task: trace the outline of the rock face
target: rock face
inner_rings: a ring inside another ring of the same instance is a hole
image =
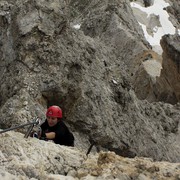
[[[141,65],[138,69],[134,77],[135,77],[134,82],[135,91],[139,99],[146,99],[150,102],[157,101],[161,101],[173,104],[175,104],[180,101],[180,94],[179,96],[180,88],[180,83],[179,85],[180,80],[179,59],[180,52],[179,39],[180,41],[179,35],[166,35],[162,37],[161,43],[163,50],[162,60],[159,59],[154,53],[150,52],[148,54],[149,58],[147,57],[147,53],[142,54],[141,57],[138,57],[139,60],[144,61]],[[147,67],[148,63],[152,66]],[[150,70],[150,69],[153,69],[152,74]],[[154,67],[152,62],[154,59]],[[160,68],[161,66],[161,60],[162,62],[162,68]]]
[[[172,21],[173,22],[175,27],[178,29],[180,29],[180,7],[179,9],[180,5],[180,1],[178,0],[172,0],[174,1],[169,1],[170,4],[171,2],[171,6],[167,7],[167,9],[170,15],[171,15]]]
[[[162,38],[161,43],[162,46],[164,51],[163,52],[163,64],[162,62],[163,69],[162,69],[160,77],[158,79],[156,87],[157,88],[156,91],[154,91],[158,100],[168,102],[174,104],[180,101],[180,57],[180,43],[179,45],[180,40],[180,36],[178,35],[173,36],[171,35],[167,35]]]
[[[55,145],[54,143],[50,142],[41,141],[35,138],[24,139],[21,133],[8,132],[10,133],[5,133],[0,135],[1,137],[0,141],[1,147],[0,155],[1,159],[0,168],[0,179],[29,179],[33,178],[38,179],[50,179],[51,174],[60,174],[65,176],[69,173],[73,173],[75,168],[80,168],[82,163],[85,159],[85,154],[82,152],[74,148],[67,148],[69,147]]]
[[[144,4],[146,8],[147,7],[151,6],[154,2],[154,0],[144,0]]]
[[[51,142],[42,141],[35,138],[24,139],[21,133],[13,132],[7,132],[9,133],[0,134],[0,142],[1,146],[0,151],[0,179],[7,180],[13,179],[16,180],[22,179],[25,180],[33,179],[34,180],[38,179],[69,180],[85,180],[106,179],[110,180],[119,179],[124,180],[131,179],[135,179],[139,180],[144,179],[167,179],[172,180],[180,178],[180,163],[158,162],[153,162],[153,160],[149,158],[136,158],[132,159],[126,158],[121,157],[112,152],[108,152],[92,153],[86,156],[84,151],[81,151],[75,148],[71,148],[57,145]]]
[[[151,50],[147,50],[149,51],[145,51],[136,56],[134,61],[136,65],[136,67],[138,67],[132,77],[133,77],[133,84],[135,93],[138,98],[143,100],[145,99],[149,101],[149,102],[153,102],[157,100],[155,95],[154,92],[154,85],[155,87],[157,77],[159,77],[161,72],[162,66],[162,60],[161,56]]]
[[[173,106],[169,104],[159,103],[151,103],[139,100],[134,93],[131,74],[135,72],[137,64],[134,60],[137,56],[145,51],[149,51],[150,47],[144,38],[142,31],[134,17],[128,1],[109,0],[99,1],[71,1],[55,0],[51,1],[39,0],[32,1],[28,0],[10,1],[1,1],[0,20],[1,27],[0,32],[1,37],[0,58],[1,65],[0,70],[1,81],[0,88],[0,111],[1,115],[0,128],[5,128],[29,121],[38,116],[44,119],[46,107],[55,104],[62,107],[65,122],[74,133],[76,140],[75,145],[79,148],[87,149],[92,141],[98,146],[107,150],[111,150],[120,155],[132,157],[136,155],[150,157],[156,160],[166,160],[174,162],[180,161],[180,132],[179,121],[180,109],[179,104]],[[76,29],[71,25],[79,21],[81,24],[81,30]],[[70,13],[73,8],[76,13],[75,17]],[[84,6],[87,7],[84,11]]]
[[[133,75],[133,80],[132,80],[135,92],[138,98],[143,100],[145,99],[151,102],[163,101],[163,102],[175,104],[180,101],[177,99],[176,95],[179,90],[178,88],[173,86],[179,86],[179,78],[177,78],[179,73],[174,69],[178,68],[178,64],[176,63],[174,68],[169,67],[170,63],[170,59],[171,59],[173,64],[173,56],[168,60],[167,56],[165,54],[175,53],[173,52],[168,53],[169,50],[165,47],[174,46],[171,42],[170,44],[162,39],[164,45],[161,44],[163,49],[163,56],[159,55],[153,51],[145,51],[136,56],[135,61],[139,64],[132,75]],[[169,23],[169,29],[172,29],[172,33],[170,30],[169,33],[171,34],[175,33],[178,39],[179,24],[178,19],[178,12],[177,7],[179,7],[179,2],[175,1],[172,2],[166,1],[166,5],[164,4],[165,7],[160,14],[158,11],[159,15],[151,13],[151,8],[144,8],[141,1],[139,0],[136,3],[131,3],[134,15],[135,15],[137,20],[145,29],[145,34],[147,39],[151,39],[150,42],[154,50],[160,50],[161,47],[157,48],[159,43],[157,43],[155,47],[153,44],[157,39],[157,38],[152,41],[151,37],[157,37],[155,34],[155,29],[162,26],[165,31],[168,29],[163,26],[162,18],[163,19],[162,13],[167,12],[169,13],[164,15],[171,16],[167,20]],[[179,45],[178,40],[174,40],[177,38],[175,38],[170,41],[176,41],[175,55],[179,50]],[[172,76],[169,74],[173,74],[176,73],[174,80],[172,77],[167,78],[166,76]],[[157,0],[153,8],[159,8],[155,6],[158,1]],[[138,6],[139,3],[142,6]],[[146,13],[149,13],[148,17]],[[163,4],[163,0],[161,3]],[[167,32],[164,33],[167,34]]]

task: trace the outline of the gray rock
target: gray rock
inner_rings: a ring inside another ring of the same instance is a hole
[[[155,0],[144,0],[144,3],[145,7],[149,7],[149,6],[153,5],[154,1]]]
[[[113,180],[148,179],[156,178],[157,179],[166,179],[168,178],[175,179],[179,177],[180,163],[158,162],[153,162],[152,159],[144,158],[137,158],[132,159],[128,158],[124,158],[115,154],[114,152],[105,152],[101,151],[100,153],[90,154],[87,157],[84,152],[77,149],[73,147],[68,147],[57,145],[51,142],[42,141],[35,138],[31,138],[25,139],[21,133],[13,132],[7,132],[1,135],[0,142],[1,145],[0,154],[1,161],[0,166],[0,178],[5,180],[14,179],[25,179],[37,180],[35,179],[72,180],[96,180],[94,179],[100,180],[105,179],[109,180]]]
[[[134,93],[131,74],[135,72],[136,67],[133,60],[136,55],[150,49],[150,47],[144,38],[139,26],[134,17],[128,1],[92,1],[92,5],[87,8],[89,12],[84,16],[81,29],[79,30],[73,29],[70,25],[70,21],[74,22],[77,20],[68,14],[69,10],[74,6],[73,1],[68,6],[62,1],[27,1],[19,0],[6,3],[10,9],[6,8],[9,17],[11,17],[9,21],[3,21],[4,15],[4,10],[0,10],[0,24],[4,27],[1,34],[3,46],[0,46],[1,57],[0,62],[7,62],[0,69],[1,82],[0,87],[0,111],[1,115],[0,128],[5,128],[30,121],[36,116],[38,116],[44,119],[45,111],[48,106],[55,104],[61,106],[65,122],[75,135],[76,141],[76,147],[87,150],[93,139],[95,146],[116,152],[117,154],[130,157],[139,156],[151,157],[155,160],[166,160],[176,162],[180,161],[179,156],[180,151],[179,146],[179,105],[175,106],[162,103],[151,103],[139,100]],[[11,46],[9,53],[10,59],[6,55],[8,51],[4,51],[4,44],[9,41]],[[77,1],[80,5],[82,1]],[[12,35],[7,37],[6,34]]]
[[[164,50],[163,55],[163,60],[162,64],[163,68],[161,72],[161,76],[158,79],[156,87],[155,91],[157,99],[157,100],[162,101],[168,102],[174,104],[175,104],[180,101],[180,86],[179,82],[180,74],[180,58],[179,60],[180,52],[180,44],[179,46],[180,36],[178,35],[166,35],[162,37],[161,44]],[[156,90],[157,88],[158,90],[157,92]]]

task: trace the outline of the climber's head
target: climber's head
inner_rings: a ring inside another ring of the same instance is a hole
[[[50,127],[55,126],[62,117],[62,111],[60,107],[58,106],[52,105],[54,106],[52,106],[47,109],[46,116],[48,124]]]

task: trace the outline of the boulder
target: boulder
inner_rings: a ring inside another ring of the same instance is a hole
[[[162,68],[161,74],[157,81],[156,90],[154,90],[155,94],[156,94],[157,100],[167,102],[174,104],[175,104],[180,101],[180,83],[179,85],[180,79],[180,58],[179,60],[180,52],[180,44],[179,46],[180,36],[178,35],[166,35],[162,37],[161,44],[163,48],[163,59],[162,64],[163,70]]]
[[[91,143],[95,144],[94,152],[98,148],[113,151],[120,155],[129,157],[140,156],[150,157],[156,160],[167,160],[173,162],[178,162],[180,150],[179,147],[179,104],[173,106],[169,104],[157,103],[151,103],[139,100],[135,94],[131,75],[137,69],[134,60],[137,55],[149,50],[150,46],[144,38],[139,26],[133,14],[128,1],[94,1],[89,5],[87,9],[89,13],[85,13],[82,23],[82,27],[78,30],[72,27],[70,22],[78,21],[75,16],[74,18],[68,14],[70,9],[75,6],[75,2],[35,0],[36,1],[28,1],[21,0],[17,1],[2,1],[0,11],[1,37],[0,56],[2,64],[0,71],[1,82],[0,87],[0,111],[1,115],[0,128],[6,128],[24,123],[30,121],[37,116],[44,120],[46,108],[51,105],[59,105],[62,109],[65,122],[75,136],[75,146],[80,149],[88,149]],[[77,1],[76,3],[80,5],[82,1]],[[7,45],[11,50],[6,49]]]
[[[24,139],[21,133],[13,132],[7,132],[0,135],[0,142],[1,146],[0,151],[0,179],[7,180],[12,179],[16,180],[20,179],[29,180],[43,179],[64,180],[85,180],[106,179],[110,180],[119,179],[123,180],[134,179],[150,179],[154,178],[159,179],[176,179],[180,178],[179,175],[180,167],[180,163],[159,162],[155,162],[150,158],[137,157],[133,159],[126,158],[119,156],[113,152],[108,151],[106,152],[102,151],[98,153],[91,153],[86,157],[85,152],[73,147],[68,147],[57,145],[51,142],[39,140],[35,138]]]

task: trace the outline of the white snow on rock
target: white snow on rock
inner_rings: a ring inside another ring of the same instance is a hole
[[[153,35],[148,34],[146,25],[143,24],[139,22],[143,30],[145,38],[146,38],[153,48],[153,50],[160,54],[162,53],[162,49],[160,47],[160,41],[162,36],[166,34],[175,34],[176,30],[175,28],[169,19],[169,15],[166,10],[163,9],[169,6],[169,3],[167,3],[163,0],[154,0],[154,4],[152,6],[148,7],[143,7],[137,3],[136,2],[132,2],[131,5],[132,8],[136,8],[143,12],[144,12],[148,15],[147,16],[143,18],[148,18],[149,16],[154,14],[155,15],[159,17],[159,22],[160,20],[161,27],[156,26],[156,27],[153,28]],[[180,34],[180,30],[178,30],[179,35]]]
[[[118,84],[117,81],[113,79],[112,81],[114,84]]]
[[[77,24],[73,26],[74,28],[78,30],[79,28],[80,30],[81,24]]]

